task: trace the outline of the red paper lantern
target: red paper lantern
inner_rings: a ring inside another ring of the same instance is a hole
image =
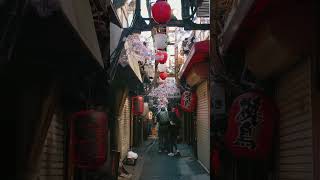
[[[239,158],[242,157],[253,159],[266,159],[271,151],[274,127],[275,121],[279,119],[279,113],[277,108],[275,104],[271,99],[260,92],[257,91],[248,92],[243,94],[236,98],[231,107],[228,122],[228,127],[227,131],[225,135],[225,142],[227,147],[234,155],[234,156]]]
[[[98,112],[94,110],[86,110],[75,113],[71,116],[70,123],[70,149],[72,152],[72,158],[73,162],[78,168],[89,169],[96,169],[104,164],[106,159],[107,131],[107,115],[103,112]]]
[[[133,115],[142,115],[144,111],[144,100],[142,96],[134,96],[136,97],[132,97],[132,109]]]
[[[164,57],[162,58],[161,58],[157,61],[161,64],[167,63],[166,62],[168,58],[168,56],[167,52],[163,51],[158,51],[156,54],[156,56],[160,57]]]
[[[213,149],[211,152],[211,165],[212,169],[211,169],[212,171],[210,172],[213,172],[213,176],[219,176],[221,169],[221,165],[219,151],[217,149]]]
[[[173,113],[174,111],[176,115],[179,119],[181,116],[179,110],[176,106],[174,109],[173,107]]]
[[[152,16],[155,22],[157,22],[159,24],[165,24],[170,21],[171,17],[171,8],[169,4],[165,1],[163,0],[159,0],[152,6],[151,10],[152,12]]]
[[[160,72],[160,75],[159,75],[162,80],[165,80],[167,78],[168,74],[165,72]]]
[[[181,109],[187,112],[193,112],[195,110],[196,104],[196,94],[194,92],[186,91],[182,94],[180,103],[181,105]]]

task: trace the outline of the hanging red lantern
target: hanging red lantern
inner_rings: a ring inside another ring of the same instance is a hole
[[[173,112],[175,112],[176,116],[179,118],[181,118],[181,115],[179,110],[176,106],[174,109],[173,107]]]
[[[262,93],[257,91],[252,91],[241,95],[235,99],[231,107],[229,115],[228,123],[228,127],[227,131],[225,135],[225,142],[227,147],[234,155],[234,156],[239,158],[242,157],[254,159],[266,159],[271,151],[272,145],[273,133],[274,129],[275,121],[279,119],[279,113],[277,108],[274,102],[270,98],[266,96]]]
[[[212,167],[211,171],[214,177],[215,176],[219,176],[220,174],[221,169],[220,154],[218,150],[214,148],[214,149],[211,150],[211,169]]]
[[[144,98],[141,96],[134,96],[136,97],[132,97],[132,109],[133,115],[142,115],[144,111]]]
[[[152,6],[151,10],[152,12],[152,16],[155,22],[157,22],[159,24],[165,24],[170,21],[171,17],[171,8],[169,4],[164,0],[159,0]]]
[[[193,112],[195,110],[196,104],[196,94],[193,92],[189,91],[186,91],[182,94],[181,99],[181,103],[180,101],[181,107],[181,109],[187,112]]]
[[[167,63],[166,62],[168,58],[168,56],[167,52],[163,51],[158,51],[156,54],[157,58],[158,56],[158,62],[161,64]]]
[[[72,152],[72,160],[76,167],[84,169],[96,169],[103,165],[106,159],[107,131],[107,115],[103,112],[98,112],[94,110],[86,110],[75,113],[71,116],[70,123],[70,149]]]
[[[160,72],[159,77],[163,80],[165,80],[167,78],[168,74],[165,72]]]

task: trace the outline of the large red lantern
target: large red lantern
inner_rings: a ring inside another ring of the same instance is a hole
[[[132,109],[133,115],[142,115],[144,111],[144,98],[141,96],[134,96],[136,97],[132,97]]]
[[[168,55],[167,52],[163,51],[158,51],[156,54],[156,56],[159,58],[158,61],[161,65],[162,64],[166,63],[167,59],[168,59]]]
[[[104,164],[106,160],[107,144],[107,132],[108,126],[106,113],[102,112],[98,112],[94,110],[86,110],[75,113],[71,116],[70,123],[70,149],[72,152],[72,160],[76,167],[86,169],[96,169]]]
[[[159,0],[152,6],[151,10],[152,12],[152,16],[155,22],[157,22],[159,24],[165,24],[170,21],[171,17],[171,8],[169,4],[164,0]]]
[[[180,103],[181,105],[181,109],[187,112],[193,112],[195,110],[196,104],[196,94],[194,92],[188,91],[186,91],[182,94]]]
[[[160,72],[159,77],[163,80],[165,80],[167,78],[168,74],[165,72]]]
[[[225,142],[228,149],[232,152],[234,156],[239,158],[241,157],[253,159],[266,159],[268,156],[272,148],[272,143],[275,121],[279,119],[279,113],[277,108],[274,102],[268,97],[262,93],[257,91],[252,91],[241,95],[235,99],[231,107],[228,122],[228,127],[227,131],[225,135]]]

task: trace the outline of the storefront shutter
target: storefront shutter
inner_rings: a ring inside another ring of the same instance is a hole
[[[311,70],[310,61],[304,61],[303,63],[296,66],[281,77],[277,83],[277,93],[276,98],[280,111],[279,134],[279,165],[279,180],[285,180],[297,179],[306,180],[312,180],[313,178],[312,134],[311,86]]]
[[[210,148],[209,121],[209,107],[208,86],[208,82],[206,81],[199,85],[196,92],[197,94],[197,117],[196,122],[197,120],[197,144],[198,158],[201,163],[209,170],[210,168],[209,163],[210,165]]]
[[[52,180],[50,179],[59,180],[64,180],[65,168],[66,164],[65,163],[64,152],[65,154],[65,140],[64,135],[65,137],[64,127],[62,119],[60,118],[56,115],[54,115],[50,125],[42,152],[41,159],[40,176],[39,180]]]
[[[119,138],[120,138],[118,142],[120,143],[121,160],[125,158],[129,149],[130,145],[130,109],[131,111],[130,105],[130,101],[128,97],[127,97],[124,104],[119,121],[119,134],[120,134]]]

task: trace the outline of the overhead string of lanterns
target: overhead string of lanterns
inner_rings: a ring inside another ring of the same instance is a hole
[[[158,69],[160,73],[159,76],[161,80],[165,80],[168,76],[167,71],[166,73],[167,68],[165,64],[167,62],[168,56],[167,52],[165,50],[167,46],[168,38],[167,34],[163,33],[158,33],[154,35],[154,45],[158,52],[156,54],[156,61],[158,61],[159,62]],[[171,8],[169,4],[166,0],[157,0],[155,4],[151,7],[152,17],[157,24],[163,25],[169,22],[171,18]]]

